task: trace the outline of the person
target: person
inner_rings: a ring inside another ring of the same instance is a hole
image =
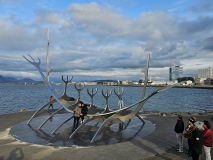
[[[191,141],[192,157],[193,160],[199,160],[199,156],[202,152],[203,140],[203,124],[205,123],[198,121],[194,123],[195,128],[196,128],[192,133]]]
[[[122,109],[124,104],[123,105],[123,101],[121,97],[120,100],[118,102],[118,109]],[[119,129],[123,129],[123,122],[121,123],[119,123]]]
[[[81,118],[81,123],[85,122],[84,121],[84,116],[86,116],[88,112],[87,104],[82,103],[82,106],[81,111],[82,115],[80,116]]]
[[[178,140],[179,148],[176,150],[179,152],[183,152],[183,141],[182,137],[184,129],[184,123],[182,119],[182,117],[183,116],[179,115],[177,117],[177,122],[175,126],[174,130],[176,134],[177,142]]]
[[[74,119],[72,132],[73,132],[77,129],[79,122],[80,116],[82,115],[81,111],[81,107],[83,102],[81,100],[75,108],[74,111]]]
[[[192,118],[188,119],[188,125],[185,129],[185,133],[183,135],[186,139],[187,137],[188,143],[188,153],[187,153],[190,158],[191,155],[191,151],[192,153],[191,146],[191,142],[192,132],[196,129],[194,125],[194,124],[196,120],[196,118],[194,117],[190,117]]]
[[[53,104],[51,102],[48,108],[48,110],[51,106],[53,110]],[[49,99],[50,101],[50,103],[53,99],[53,98],[51,95]]]
[[[205,120],[204,121],[203,129],[204,128],[203,140],[204,138],[203,143],[204,151],[206,156],[206,160],[211,160],[211,156],[210,149],[211,151],[213,136],[212,138],[211,126],[209,122]]]
[[[22,112],[26,111],[25,110],[25,108],[23,108],[19,111]]]

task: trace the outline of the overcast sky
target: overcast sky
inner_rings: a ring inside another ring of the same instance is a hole
[[[182,66],[184,76],[197,76],[197,69],[204,68],[213,66],[213,0],[168,0],[98,0],[94,1],[84,0],[65,0],[61,1],[53,0],[0,0],[0,75],[7,77],[12,77],[20,79],[25,78],[31,78],[35,80],[41,80],[41,77],[35,67],[26,61],[23,57],[29,54],[36,60],[38,56],[41,60],[41,68],[45,73],[46,57],[46,31],[49,26],[49,36],[50,40],[49,55],[50,66],[53,70],[50,74],[50,81],[60,80],[62,75],[67,76],[73,76],[73,81],[106,79],[123,80],[138,80],[143,77],[141,71],[145,66],[147,55],[150,52],[150,64],[149,77],[155,80],[169,80],[169,67],[177,65]]]

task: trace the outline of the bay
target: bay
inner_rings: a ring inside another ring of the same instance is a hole
[[[182,88],[171,88],[167,90],[159,93],[150,98],[145,104],[142,109],[148,111],[173,112],[202,112],[213,111],[213,89]],[[48,102],[49,100],[50,94],[45,85],[0,85],[0,115],[18,112],[23,108],[27,111],[36,110]],[[109,109],[116,109],[118,106],[118,99],[114,92],[114,89],[118,90],[119,87],[121,92],[122,87],[114,86],[85,86],[81,93],[81,99],[85,102],[90,103],[91,99],[87,92],[87,88],[91,92],[93,88],[94,92],[97,87],[98,91],[94,98],[94,104],[101,107],[105,107],[106,101],[102,94],[103,89],[104,94],[109,93],[112,91],[112,93],[109,99]],[[124,92],[123,96],[124,106],[125,107],[139,100],[140,100],[143,87],[129,87],[123,86]],[[68,86],[67,90],[67,94],[76,98],[78,94],[74,86]],[[147,87],[146,96],[159,88],[160,87]],[[62,95],[65,86],[55,86],[57,89],[58,95]],[[55,109],[62,107],[58,104],[53,104]]]

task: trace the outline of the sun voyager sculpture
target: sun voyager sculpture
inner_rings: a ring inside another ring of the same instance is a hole
[[[96,122],[101,124],[94,135],[90,142],[90,144],[94,142],[96,137],[101,133],[104,127],[108,127],[113,124],[117,124],[122,123],[131,119],[134,117],[138,117],[142,123],[146,122],[140,117],[139,112],[147,100],[156,94],[165,90],[169,88],[173,87],[173,85],[169,85],[165,87],[158,89],[146,97],[145,96],[148,79],[149,62],[150,58],[150,54],[148,54],[147,59],[146,66],[142,73],[144,73],[144,84],[142,92],[141,99],[138,101],[128,106],[115,110],[110,110],[109,107],[108,100],[112,93],[112,91],[106,91],[106,94],[102,89],[102,94],[106,100],[105,104],[105,108],[102,108],[93,104],[93,99],[98,91],[98,87],[97,89],[89,91],[87,88],[87,92],[91,99],[86,120],[81,124],[78,127],[75,131],[70,134],[69,138],[73,138],[74,135],[88,123],[92,121]],[[29,125],[33,119],[39,115],[40,111],[46,107],[48,107],[50,103],[59,103],[61,107],[54,112],[43,122],[42,122],[38,128],[39,131],[43,127],[45,127],[45,123],[51,118],[55,115],[62,111],[67,112],[71,114],[70,118],[64,120],[60,125],[55,127],[51,134],[56,134],[56,131],[62,126],[73,118],[74,109],[78,104],[81,97],[81,91],[86,86],[79,83],[74,85],[75,88],[79,95],[75,98],[67,95],[67,87],[68,83],[72,81],[73,77],[70,78],[66,77],[66,80],[62,75],[62,79],[65,84],[64,92],[60,97],[56,92],[56,88],[50,83],[49,78],[50,73],[52,69],[50,68],[49,63],[49,43],[50,45],[49,36],[49,30],[47,30],[47,43],[46,64],[46,77],[43,73],[40,67],[41,61],[38,57],[38,62],[35,61],[34,58],[29,55],[30,59],[23,56],[29,63],[36,67],[40,74],[46,86],[50,93],[54,97],[53,101],[47,103],[38,109],[28,121],[27,124]],[[124,92],[118,88],[118,90],[114,89],[114,92],[117,96],[120,101]],[[136,107],[133,109],[131,108]]]

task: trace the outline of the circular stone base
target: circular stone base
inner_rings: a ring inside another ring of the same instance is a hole
[[[105,127],[102,132],[98,135],[93,143],[89,143],[102,123],[90,122],[81,128],[73,137],[74,138],[69,139],[72,129],[73,119],[64,124],[61,128],[59,128],[55,134],[51,134],[60,124],[69,118],[73,114],[67,113],[62,114],[57,114],[51,119],[38,131],[39,126],[50,116],[42,116],[34,118],[28,126],[26,120],[16,125],[11,128],[10,133],[13,137],[19,140],[30,143],[51,146],[60,146],[73,147],[80,146],[84,147],[89,146],[95,146],[112,144],[125,142],[144,137],[151,133],[155,130],[155,126],[152,122],[145,120],[145,125],[139,118],[135,117],[128,121],[124,122],[123,129],[119,129],[119,124],[114,124],[109,127]]]

